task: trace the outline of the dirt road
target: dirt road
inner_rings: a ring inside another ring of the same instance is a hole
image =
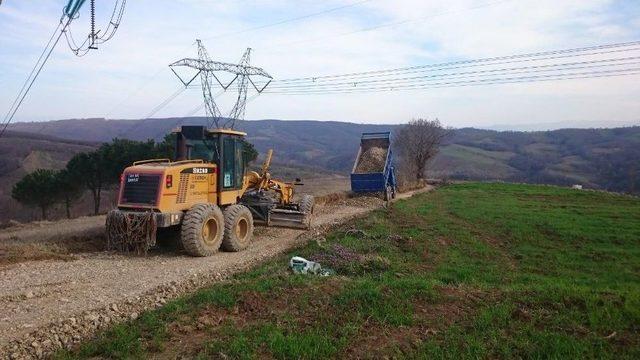
[[[262,261],[302,243],[317,234],[323,229],[363,214],[381,206],[381,200],[368,198],[345,199],[335,204],[317,206],[313,230],[307,231],[276,228],[257,228],[255,240],[249,249],[238,253],[220,253],[206,259],[159,252],[142,257],[102,252],[84,254],[71,261],[52,260],[24,262],[0,268],[0,354],[20,356],[46,354],[53,349],[74,344],[91,335],[97,329],[105,327],[114,322],[134,318],[144,310],[162,305],[169,299],[253,266]],[[410,197],[413,193],[399,194],[399,198]],[[18,230],[12,237],[22,237]],[[26,232],[35,231],[27,227]]]

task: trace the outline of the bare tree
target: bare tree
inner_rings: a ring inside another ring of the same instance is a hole
[[[444,128],[438,119],[433,120],[421,119],[414,119],[404,125],[395,133],[394,140],[394,146],[400,158],[400,172],[409,179],[416,180],[424,179],[427,163],[438,153],[440,144],[450,133],[449,129]]]

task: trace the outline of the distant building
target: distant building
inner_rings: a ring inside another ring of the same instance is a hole
[[[583,189],[583,186],[578,184],[574,184],[573,186],[572,184],[572,189],[576,189],[581,190]]]

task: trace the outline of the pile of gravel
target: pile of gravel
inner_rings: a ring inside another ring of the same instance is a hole
[[[371,147],[365,151],[361,154],[360,158],[355,170],[355,173],[366,173],[383,172],[387,153],[387,150],[383,148],[379,147]]]

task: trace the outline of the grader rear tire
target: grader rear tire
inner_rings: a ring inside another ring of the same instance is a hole
[[[236,204],[227,207],[224,212],[225,231],[222,243],[222,247],[225,251],[236,252],[246,249],[252,241],[254,228],[252,212],[245,206]]]
[[[182,226],[181,233],[181,242],[185,252],[192,256],[203,257],[215,254],[220,248],[222,242],[224,229],[224,218],[222,212],[218,206],[211,204],[199,204],[192,207],[185,215]]]

